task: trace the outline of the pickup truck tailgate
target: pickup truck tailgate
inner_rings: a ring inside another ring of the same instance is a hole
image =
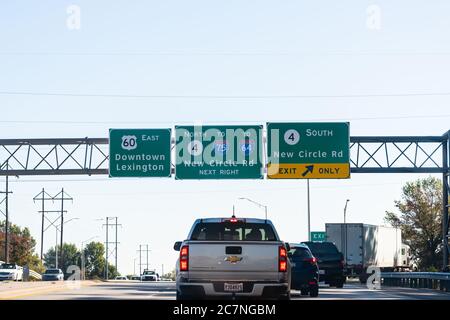
[[[196,272],[196,271],[211,272],[237,272],[248,273],[253,272],[278,273],[278,266],[279,242],[249,242],[245,241],[233,242],[212,242],[194,241],[189,243],[189,271]]]

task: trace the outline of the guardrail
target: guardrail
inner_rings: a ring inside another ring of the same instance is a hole
[[[42,280],[42,275],[32,270],[29,270],[29,277],[37,280]]]
[[[394,273],[381,273],[381,284],[385,286],[407,287],[412,288],[422,288],[440,290],[447,292],[450,292],[450,273],[419,272],[398,272]]]

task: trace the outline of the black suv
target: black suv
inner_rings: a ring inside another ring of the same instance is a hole
[[[309,294],[312,297],[317,297],[319,294],[319,269],[317,264],[317,260],[306,245],[302,244],[290,244],[290,250],[288,254],[291,264],[291,288],[295,290],[301,290],[301,295],[305,296]]]
[[[339,252],[337,248],[333,243],[329,242],[303,242],[308,246],[312,253],[318,260],[320,281],[324,281],[324,282],[332,287],[342,288],[346,280],[344,273],[344,263],[343,254]]]

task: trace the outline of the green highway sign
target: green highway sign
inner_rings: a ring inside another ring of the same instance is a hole
[[[349,123],[267,123],[268,147],[268,178],[273,179],[343,179],[350,178],[350,134]]]
[[[110,129],[109,138],[109,177],[171,177],[171,129]]]
[[[176,156],[175,175],[176,179],[264,179],[263,164],[262,132],[263,126],[175,126],[176,142]]]
[[[327,237],[326,234],[326,232],[311,232],[310,235],[310,241],[315,242],[325,242]]]

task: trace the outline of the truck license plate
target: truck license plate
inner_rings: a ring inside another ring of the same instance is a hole
[[[325,273],[325,270],[319,270],[319,274],[321,275],[325,275],[326,271]]]
[[[225,283],[224,286],[224,291],[227,292],[243,292],[243,283]]]

